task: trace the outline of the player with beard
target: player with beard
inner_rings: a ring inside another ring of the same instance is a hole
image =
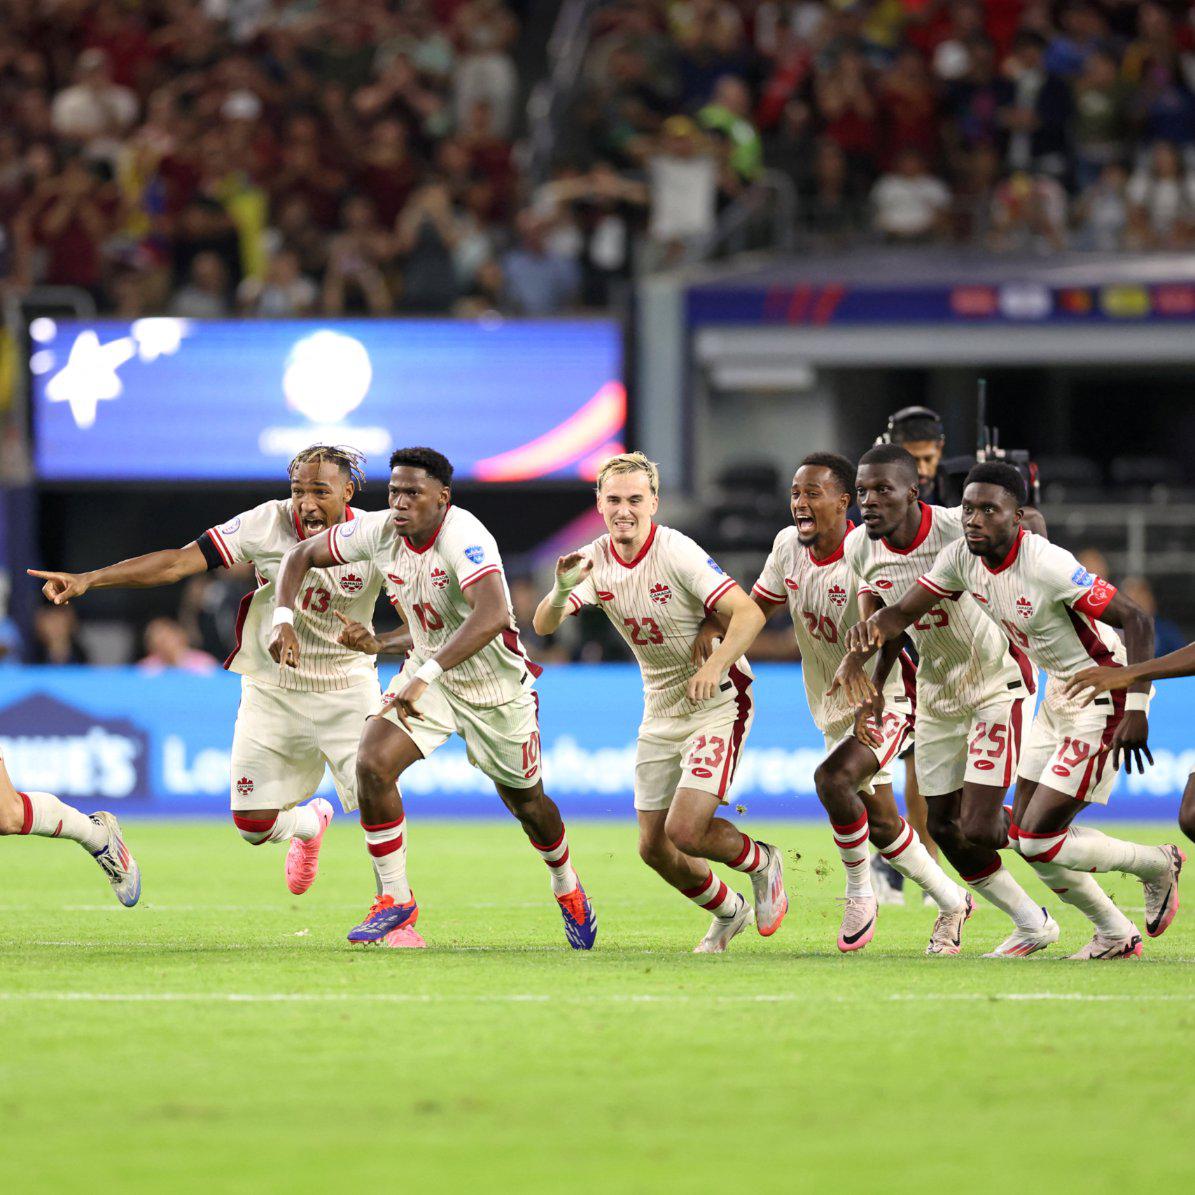
[[[1023,651],[1006,643],[968,592],[953,600],[939,602],[903,625],[918,652],[916,762],[920,791],[927,797],[931,832],[948,859],[967,883],[1014,921],[1014,932],[991,953],[998,956],[1030,954],[1058,940],[1059,928],[1044,909],[1035,904],[1002,863],[995,843],[975,836],[1002,807],[1004,795],[1017,769],[1024,701],[1035,693],[1036,677]],[[865,453],[859,463],[855,492],[865,526],[848,535],[844,552],[863,592],[889,604],[932,566],[942,548],[962,538],[962,515],[958,508],[930,507],[918,499],[918,472],[913,458],[899,445],[882,445]],[[852,701],[874,698],[874,687],[860,665],[876,649],[866,631],[883,611],[848,631],[847,652],[831,690],[843,686]]]
[[[855,489],[855,467],[843,456],[819,451],[804,458],[794,475],[791,491],[792,525],[779,532],[751,595],[767,618],[783,605],[788,608],[801,658],[802,676],[811,716],[823,735],[828,756],[814,773],[817,792],[830,820],[847,879],[843,917],[837,944],[843,953],[862,949],[874,936],[878,908],[868,861],[868,837],[891,866],[926,889],[940,910],[927,954],[958,954],[972,897],[948,878],[923,845],[915,829],[898,814],[889,768],[913,733],[915,670],[895,639],[885,647],[873,682],[881,695],[867,708],[868,718],[860,718],[842,693],[826,694],[845,652],[846,629],[879,607],[871,596],[857,597],[855,579],[844,557],[844,541],[854,526],[847,515]],[[699,636],[699,658],[706,658],[720,629],[708,619]]]
[[[275,582],[283,556],[292,546],[360,516],[350,501],[364,484],[363,459],[351,449],[317,444],[302,450],[289,465],[290,498],[268,501],[208,530],[187,546],[149,553],[85,573],[27,571],[44,580],[43,594],[58,605],[98,588],[157,588],[205,571],[245,562],[254,566],[257,587],[243,598],[237,621],[237,642],[224,667],[243,676],[231,754],[231,804],[233,821],[242,837],[251,844],[288,843],[284,877],[291,894],[305,893],[316,878],[322,837],[334,813],[331,804],[322,798],[309,801],[329,766],[343,809],[356,809],[355,754],[365,718],[379,708],[381,700],[374,660],[346,646],[337,614],[368,625],[384,580],[378,569],[334,567],[311,576],[295,621],[306,650],[305,667],[282,675],[266,649],[275,605]]]

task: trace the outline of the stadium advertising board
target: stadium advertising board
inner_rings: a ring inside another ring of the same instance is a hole
[[[132,668],[9,668],[0,670],[0,750],[18,787],[49,790],[88,810],[106,807],[129,813],[226,815],[229,779],[229,753],[240,688],[239,678],[225,673],[202,677],[179,673],[147,676]],[[632,664],[550,667],[539,682],[546,785],[568,816],[631,817],[636,710],[641,692],[638,670]],[[756,717],[734,788],[733,803],[760,817],[820,817],[812,776],[824,753],[821,737],[810,722],[798,671],[788,665],[759,666]],[[1120,776],[1109,808],[1113,817],[1173,819],[1195,755],[1185,711],[1195,699],[1195,679],[1162,686],[1152,708],[1150,744],[1156,765],[1142,776]],[[489,781],[468,763],[462,743],[455,739],[403,776],[403,791],[413,811],[423,816],[497,816],[501,810]],[[899,788],[904,769],[895,770]],[[327,778],[321,792],[332,794]]]
[[[400,443],[432,443],[451,457],[462,480],[499,482],[592,477],[598,460],[622,450],[626,413],[620,329],[614,321],[203,321],[169,318],[84,323],[43,318],[32,320],[30,366],[36,465],[41,478],[54,481],[275,480],[298,449],[317,441],[352,445],[369,457],[372,473]]]

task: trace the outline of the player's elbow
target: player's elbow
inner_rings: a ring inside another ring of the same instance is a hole
[[[556,628],[550,624],[550,619],[542,603],[536,610],[532,619],[532,625],[535,632],[540,636],[551,634]]]

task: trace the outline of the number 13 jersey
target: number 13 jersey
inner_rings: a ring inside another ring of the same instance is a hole
[[[653,525],[644,545],[632,562],[622,560],[605,534],[581,551],[593,560],[593,571],[569,596],[573,614],[586,605],[599,605],[629,646],[640,667],[644,681],[644,719],[704,713],[735,702],[736,688],[727,680],[716,698],[696,704],[686,697],[687,683],[697,670],[691,659],[692,644],[706,615],[736,584],[704,550],[688,537],[672,528]],[[752,677],[745,657],[740,657],[734,666],[747,677]]]

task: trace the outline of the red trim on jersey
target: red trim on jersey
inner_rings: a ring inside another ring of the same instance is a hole
[[[967,884],[974,884],[995,874],[1001,869],[1003,865],[1001,860],[997,857],[992,863],[980,871],[972,875],[962,875],[961,877]]]
[[[1018,532],[1009,551],[999,566],[992,568],[984,558],[980,557],[984,567],[990,574],[995,575],[1007,570],[1016,560],[1024,537],[1029,533],[1022,527]]]
[[[657,529],[656,525],[652,522],[649,534],[641,548],[634,558],[628,562],[621,557],[615,547],[612,538],[609,542],[610,553],[614,561],[625,568],[630,569],[640,563],[653,544]]]
[[[444,515],[430,538],[423,547],[416,547],[405,534],[401,536],[404,542],[409,549],[417,554],[422,554],[428,551],[434,544],[443,527],[451,507],[450,505],[445,511]]]
[[[727,592],[737,584],[733,578],[727,578],[727,580],[720,584],[709,596],[703,604],[707,614]]]
[[[226,567],[230,568],[234,565],[231,553],[219,533],[217,528],[213,527],[208,529],[209,540],[211,541],[224,561]]]
[[[242,646],[243,632],[253,597],[257,590],[253,590],[243,595],[238,608],[235,626],[235,645],[223,663],[224,670],[228,670]]]
[[[1106,610],[1117,593],[1117,588],[1101,578],[1096,576],[1090,589],[1075,602],[1071,608],[1089,616],[1094,619],[1098,619]]]
[[[785,604],[786,598],[776,595],[765,589],[757,583],[752,588],[752,593],[757,594],[773,604]]]
[[[22,802],[23,813],[22,824],[19,834],[24,835],[30,834],[33,823],[33,811],[32,804],[26,793],[22,792],[17,792]]]
[[[957,599],[963,591],[948,590],[938,585],[926,576],[918,576],[917,583],[928,591],[935,595],[949,599]]]
[[[576,615],[580,610],[584,608],[584,604],[574,593],[570,593],[568,597],[568,601],[571,607],[569,612],[569,616]]]
[[[1123,667],[1115,659],[1108,647],[1094,630],[1074,608],[1064,606],[1080,644],[1095,664],[1108,667]],[[1115,691],[1123,694],[1123,689]]]
[[[1011,784],[1019,758],[1022,734],[1023,698],[1017,698],[1012,703],[1009,721],[1009,741],[1006,751],[1006,768],[1003,786],[1006,790]]]
[[[501,571],[500,566],[496,564],[491,564],[485,566],[471,575],[463,581],[459,582],[459,587],[462,592],[467,588],[483,577],[492,573],[496,573]]]
[[[1006,636],[1010,655],[1018,667],[1027,690],[1031,694],[1035,694],[1037,690],[1037,681],[1036,670],[1026,653]]]
[[[922,513],[918,530],[909,547],[902,549],[893,546],[886,537],[881,539],[884,546],[893,553],[900,555],[908,555],[918,548],[927,537],[932,527],[933,517],[932,508],[923,502],[919,502]]]
[[[750,691],[751,679],[736,666],[732,664],[728,675],[736,690],[736,703],[737,713],[732,732],[732,736],[717,795],[723,797],[732,783],[753,703]]]
[[[916,665],[906,650],[902,650],[899,657],[899,663],[901,671],[901,677],[905,695],[909,700],[914,711],[916,710]]]
[[[394,839],[379,843],[367,843],[367,851],[375,858],[384,857],[402,848],[405,836],[398,834]]]
[[[814,554],[811,547],[805,549],[810,560],[816,567],[824,567],[841,559],[845,552],[845,534],[837,549],[824,559],[818,559]],[[852,520],[847,520],[846,534],[850,533],[855,527]]]
[[[523,660],[529,672],[537,679],[543,672],[543,668],[529,659],[526,655],[518,635],[512,628],[507,628],[501,632],[502,643],[505,647]]]
[[[232,817],[235,826],[240,830],[252,833],[268,833],[278,820],[276,814],[264,819],[250,818],[239,814],[234,811]]]
[[[898,836],[897,845],[879,853],[886,859],[891,860],[903,853],[912,844],[914,833],[912,827],[902,818],[903,831]]]

